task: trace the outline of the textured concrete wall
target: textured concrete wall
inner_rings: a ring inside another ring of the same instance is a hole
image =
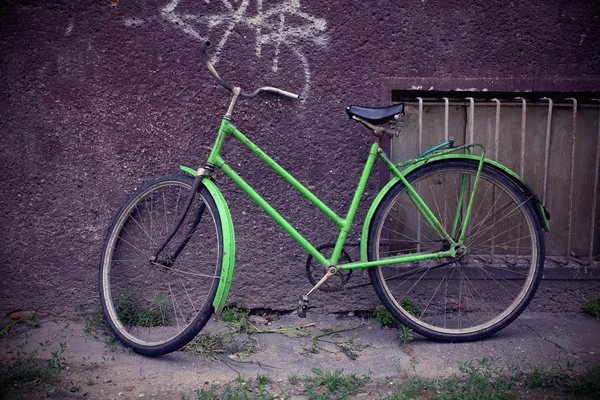
[[[239,104],[236,123],[337,212],[344,215],[371,141],[368,131],[347,119],[344,109],[347,104],[380,105],[389,99],[381,90],[383,77],[430,77],[435,79],[490,77],[540,79],[568,78],[589,79],[600,77],[600,5],[597,1],[495,2],[429,1],[411,2],[323,0],[248,1],[132,0],[36,1],[5,0],[0,6],[0,193],[1,215],[0,312],[31,308],[57,314],[73,314],[79,305],[85,310],[98,309],[97,282],[98,259],[106,229],[116,209],[140,182],[158,175],[176,172],[180,163],[196,166],[203,162],[228,101],[227,93],[214,83],[199,62],[199,41],[210,38],[217,69],[229,80],[248,89],[267,84],[302,93],[300,102],[266,96]],[[250,307],[294,309],[297,297],[311,287],[304,275],[305,252],[226,180],[217,179],[232,207],[239,249],[231,301]],[[225,158],[309,238],[320,244],[333,241],[335,226],[237,144],[229,143]],[[332,311],[365,308],[378,303],[370,287],[336,295],[317,293],[312,304]],[[361,216],[377,191],[378,182],[373,179],[361,207]],[[356,283],[366,280],[359,272]]]

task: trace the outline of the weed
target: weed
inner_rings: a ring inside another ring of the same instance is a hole
[[[256,382],[259,387],[265,386],[272,382],[271,378],[267,375],[257,375]]]
[[[40,320],[41,318],[40,314],[34,313],[32,315],[25,318],[22,318],[10,321],[4,328],[0,330],[0,338],[8,336],[13,330],[16,324],[24,324],[28,327],[32,329],[40,328],[41,324]]]
[[[1,330],[0,331],[0,338],[2,338],[8,336],[14,325],[15,325],[16,321],[11,321]]]
[[[413,333],[412,329],[409,328],[402,324],[399,324],[398,331],[398,336],[400,341],[402,345],[406,346],[408,342],[412,340],[413,338]]]
[[[181,350],[192,354],[200,355],[217,360],[222,359],[224,355],[237,354],[243,359],[256,351],[258,347],[258,343],[254,338],[250,337],[241,341],[237,341],[232,333],[220,334],[200,333]]]
[[[216,385],[207,390],[205,389],[196,390],[197,400],[248,400],[252,399],[261,400],[276,400],[282,398],[281,396],[274,396],[268,392],[264,386],[266,385],[258,382],[260,376],[258,376],[256,383],[252,380],[245,381],[240,378],[233,382],[230,382],[221,389],[219,389]],[[264,380],[264,376],[260,379]]]
[[[374,310],[375,318],[384,326],[388,328],[397,327],[398,331],[398,336],[402,346],[407,353],[412,356],[412,349],[407,347],[407,343],[413,339],[413,330],[397,321],[390,312],[386,310],[383,306],[379,306]],[[415,316],[419,316],[421,313],[419,307],[408,299],[404,299],[399,303],[404,309]]]
[[[113,333],[104,316],[102,310],[98,310],[92,315],[84,318],[84,332],[92,336],[97,339],[99,338],[98,330],[104,334],[107,346],[116,342],[116,338]]]
[[[582,374],[576,374],[573,363],[568,363],[565,367],[559,365],[548,368],[540,367],[534,367],[524,380],[525,385],[532,388],[558,389],[566,393],[573,395],[590,395],[600,393],[600,367],[593,367],[587,370]]]
[[[391,328],[396,326],[397,322],[396,320],[389,311],[382,306],[380,305],[375,309],[374,314],[376,320],[380,322],[384,327]]]
[[[115,310],[119,319],[124,325],[129,326],[137,325],[145,327],[168,325],[170,319],[167,312],[171,300],[166,296],[160,293],[155,296],[150,307],[142,307],[138,305],[136,300],[132,293],[121,293],[115,302]]]
[[[8,387],[17,382],[31,382],[35,381],[50,382],[56,378],[64,368],[66,361],[64,354],[67,347],[66,341],[59,343],[59,349],[50,352],[50,358],[44,362],[37,359],[40,351],[48,351],[51,345],[51,342],[40,343],[41,349],[30,352],[24,351],[27,341],[24,344],[17,346],[17,355],[12,363],[8,363],[0,362],[0,394],[4,392]],[[30,337],[26,335],[27,339]]]
[[[220,321],[227,324],[236,324],[243,320],[248,318],[249,312],[248,310],[245,310],[236,306],[228,307],[224,308],[219,318]]]
[[[217,354],[225,353],[226,347],[226,339],[225,335],[220,334],[200,333],[181,349],[185,352],[193,354],[207,356],[212,358],[216,358]]]
[[[352,395],[356,394],[360,388],[370,381],[370,377],[365,375],[358,377],[354,374],[343,374],[342,370],[337,369],[333,372],[328,370],[324,371],[318,368],[312,368],[311,370],[316,376],[316,378],[310,378],[306,380],[305,386],[305,390],[309,396],[309,400],[342,399],[350,399]]]
[[[352,338],[341,340],[329,340],[324,338],[331,335],[336,335],[340,333],[354,330],[360,327],[360,325],[356,326],[356,327],[340,329],[324,329],[322,334],[312,336],[312,348],[307,351],[311,353],[319,353],[320,350],[326,350],[320,346],[320,342],[328,343],[334,345],[351,360],[356,360],[360,354],[357,353],[370,346],[367,344],[356,343]]]
[[[571,376],[571,377],[562,388],[564,392],[574,395],[587,395],[598,396],[600,393],[600,367],[596,366],[589,369],[581,376]]]
[[[589,303],[584,306],[584,312],[596,318],[600,318],[600,298],[593,298]]]
[[[299,383],[300,379],[297,375],[293,374],[288,376],[288,382],[293,385],[297,385],[295,384]]]

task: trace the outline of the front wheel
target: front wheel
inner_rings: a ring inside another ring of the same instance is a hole
[[[424,336],[443,341],[466,341],[479,339],[494,333],[507,326],[524,310],[534,295],[542,275],[544,259],[544,241],[539,221],[529,199],[509,177],[485,164],[481,173],[464,239],[466,254],[455,259],[436,259],[371,268],[369,272],[375,290],[385,307],[401,322]],[[373,217],[368,236],[368,260],[378,260],[405,254],[434,253],[450,249],[447,240],[439,237],[415,207],[402,182],[398,182],[383,198]],[[464,160],[434,162],[417,169],[405,177],[422,198],[445,229],[454,239],[458,240],[479,163]]]
[[[190,208],[186,219],[177,233],[155,260],[152,256],[177,223],[192,187],[193,179],[186,176],[173,175],[147,182],[135,191],[119,211],[112,223],[105,241],[100,264],[100,294],[103,312],[109,325],[119,340],[126,346],[141,354],[155,356],[175,351],[190,341],[204,326],[214,311],[213,302],[217,290],[223,262],[223,233],[218,209],[209,191],[201,185]]]

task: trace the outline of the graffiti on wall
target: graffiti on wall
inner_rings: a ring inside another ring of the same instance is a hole
[[[312,45],[323,47],[327,45],[327,24],[325,20],[311,15],[303,11],[299,0],[285,0],[274,3],[263,4],[263,0],[241,0],[211,0],[204,0],[202,7],[208,9],[206,13],[189,12],[184,7],[185,0],[172,0],[162,8],[157,16],[144,19],[140,18],[126,18],[124,22],[127,27],[141,26],[149,21],[159,18],[167,21],[174,27],[181,30],[192,39],[204,42],[210,38],[215,44],[211,60],[214,65],[218,63],[220,55],[232,33],[242,29],[253,32],[255,45],[255,55],[259,58],[263,57],[264,46],[272,46],[270,68],[275,73],[280,72],[279,62],[284,53],[292,55],[298,59],[304,74],[304,85],[300,93],[300,101],[306,101],[310,88],[311,76],[309,62],[303,50],[305,46]],[[218,40],[214,40],[218,31]],[[199,0],[193,4],[200,4]],[[213,12],[217,9],[221,12]]]

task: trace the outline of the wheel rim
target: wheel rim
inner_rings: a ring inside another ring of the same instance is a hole
[[[201,194],[197,194],[184,223],[178,233],[161,253],[155,262],[150,262],[150,257],[175,225],[187,199],[191,186],[188,182],[174,180],[157,183],[146,189],[124,208],[114,225],[109,238],[103,260],[102,287],[106,310],[117,332],[126,340],[136,345],[149,347],[163,345],[181,336],[207,308],[212,300],[220,272],[220,238],[216,216]],[[194,225],[197,209],[204,204],[202,215],[193,233],[174,261],[169,260]]]
[[[508,189],[502,180],[493,174],[481,175],[464,243],[469,253],[458,261],[443,259],[378,268],[376,272],[387,296],[403,318],[426,330],[447,334],[463,335],[483,331],[504,321],[529,300],[538,267],[538,239],[526,196]],[[405,190],[401,190],[387,206],[377,230],[375,252],[377,259],[400,254],[413,254],[441,251],[449,246],[441,240],[418,212]],[[457,211],[462,187],[472,188],[476,171],[470,168],[434,169],[415,179],[411,184],[428,205],[443,226],[452,236],[455,225],[460,226],[466,209],[466,203]],[[458,238],[458,230],[453,235]]]

